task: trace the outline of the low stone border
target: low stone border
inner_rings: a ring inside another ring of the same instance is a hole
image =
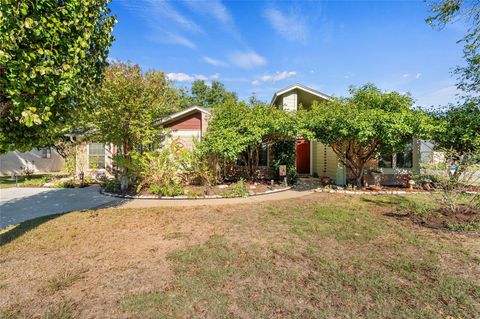
[[[283,192],[291,189],[293,187],[287,187],[280,189],[272,190],[268,190],[262,193],[255,194],[242,197],[238,196],[232,197],[226,197],[218,195],[207,195],[199,197],[178,196],[172,197],[157,195],[123,195],[106,192],[100,189],[100,193],[104,195],[113,197],[131,199],[152,199],[175,200],[188,200],[211,199],[216,199],[245,198],[266,195],[276,193]]]
[[[421,191],[387,191],[389,190],[381,191],[352,191],[346,190],[332,189],[328,189],[318,188],[314,190],[314,192],[333,193],[342,194],[363,195],[399,195],[415,194],[424,193]]]

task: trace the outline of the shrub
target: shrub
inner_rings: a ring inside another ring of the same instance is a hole
[[[149,190],[150,193],[158,195],[170,197],[179,196],[184,194],[183,185],[179,184],[165,184],[161,185],[155,184],[154,185],[150,185]]]
[[[220,193],[221,196],[226,197],[246,197],[250,194],[249,193],[246,189],[245,184],[243,179],[240,179],[238,182],[231,184],[229,188]]]
[[[75,188],[76,186],[74,182],[70,180],[68,181],[58,181],[53,184],[53,187],[56,188]]]
[[[45,176],[38,178],[34,178],[28,177],[21,183],[23,187],[42,187],[48,180],[49,179]]]
[[[287,182],[289,185],[293,185],[297,183],[299,176],[298,172],[293,168],[287,171]]]
[[[120,182],[117,180],[106,180],[101,186],[105,192],[115,192],[120,189]]]

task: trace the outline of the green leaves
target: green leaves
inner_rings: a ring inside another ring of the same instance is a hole
[[[218,106],[214,109],[212,122],[210,123],[205,140],[205,144],[208,151],[222,156],[230,160],[234,160],[238,159],[239,155],[249,147],[256,147],[263,143],[268,143],[277,140],[290,139],[298,133],[298,126],[295,118],[295,114],[283,112],[275,107],[257,102],[251,106],[243,102],[238,102],[230,100]]]
[[[88,108],[85,99],[101,80],[102,72],[105,66],[109,48],[113,38],[111,34],[116,19],[111,15],[107,6],[109,0],[74,0],[66,2],[45,0],[29,1],[3,0],[0,3],[0,65],[7,68],[0,68],[0,85],[4,94],[0,96],[0,153],[15,149],[26,150],[32,146],[42,144],[69,122],[74,122],[78,113]]]
[[[26,18],[24,24],[25,28],[29,29],[33,24],[35,22],[30,18]]]
[[[457,107],[452,107],[444,111],[438,112],[434,115],[437,121],[434,133],[434,138],[437,143],[439,148],[450,150],[454,150],[459,154],[464,154],[468,153],[473,154],[480,154],[480,98],[473,98],[466,101],[464,104]]]
[[[138,65],[114,62],[105,70],[103,83],[92,95],[90,101],[93,108],[89,116],[89,121],[93,128],[92,138],[100,142],[112,143],[124,148],[123,152],[126,156],[132,147],[139,149],[148,148],[152,144],[157,145],[161,142],[162,128],[158,123],[160,119],[178,110],[179,98],[177,92],[166,78],[164,72],[150,71],[143,73]]]
[[[302,117],[305,126],[313,133],[314,137],[323,143],[332,147],[342,163],[359,179],[363,173],[363,168],[368,161],[380,154],[387,155],[402,151],[408,143],[412,142],[413,138],[427,136],[431,129],[429,118],[424,112],[412,110],[413,101],[409,95],[403,95],[396,92],[382,92],[372,84],[367,84],[359,88],[350,88],[351,97],[345,98],[339,98],[326,102],[315,102],[310,111],[305,111]]]

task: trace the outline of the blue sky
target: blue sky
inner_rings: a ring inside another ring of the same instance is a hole
[[[143,69],[155,69],[164,71],[179,86],[189,86],[194,79],[219,80],[230,90],[237,92],[240,98],[246,99],[254,93],[260,99],[269,101],[275,91],[294,83],[301,83],[328,94],[339,96],[347,94],[349,85],[360,85],[371,81],[382,89],[411,93],[419,105],[425,106],[446,104],[455,100],[455,81],[450,72],[453,66],[462,63],[462,44],[455,43],[465,34],[465,26],[460,22],[441,30],[434,30],[423,21],[428,15],[428,4],[423,1],[280,1],[207,1],[113,0],[110,7],[119,20],[114,31],[116,39],[110,53],[110,58],[138,63]]]

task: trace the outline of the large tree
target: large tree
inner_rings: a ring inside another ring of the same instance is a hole
[[[454,73],[458,76],[458,80],[457,87],[468,94],[476,94],[480,93],[480,0],[439,0],[434,2],[431,7],[432,16],[428,17],[426,20],[432,27],[441,28],[450,23],[461,20],[468,26],[467,33],[461,41],[464,45],[463,53],[466,65],[462,66],[458,66],[454,69]]]
[[[248,104],[244,102],[237,102],[234,100],[230,100],[214,108],[212,121],[208,129],[204,146],[207,151],[229,161],[235,161],[238,159],[242,159],[246,168],[246,172],[250,179],[255,180],[259,165],[259,153],[262,145],[267,145],[279,140],[286,140],[294,138],[297,134],[297,127],[295,119],[295,114],[285,112],[275,107],[253,100],[253,104]]]
[[[0,2],[0,118],[0,153],[16,149],[25,150],[50,142],[51,137],[61,133],[67,123],[75,119],[81,108],[85,107],[84,98],[100,82],[102,72],[107,63],[106,59],[113,38],[111,34],[115,21],[107,6],[110,0],[78,0],[62,1],[40,0],[33,1],[4,0]]]
[[[209,108],[214,108],[224,103],[229,100],[237,101],[237,97],[235,93],[228,91],[222,83],[218,81],[214,81],[209,85],[202,80],[195,80],[190,88],[190,92],[183,90],[182,107],[188,107],[192,105],[198,105],[202,107]]]
[[[114,62],[105,70],[104,79],[101,85],[92,95],[90,100],[93,109],[89,116],[91,125],[90,138],[99,142],[112,143],[117,146],[117,159],[122,162],[125,174],[129,174],[128,167],[132,152],[140,151],[153,145],[158,145],[161,141],[162,128],[159,124],[159,120],[178,109],[178,92],[173,87],[163,72],[157,71],[142,72],[139,66],[120,62]]]
[[[327,145],[331,146],[342,164],[346,167],[358,186],[362,186],[364,170],[368,162],[381,154],[388,155],[403,151],[407,144],[411,142],[415,136],[423,136],[429,129],[429,119],[422,111],[414,111],[412,98],[408,95],[404,95],[396,92],[382,92],[371,83],[358,88],[350,87],[351,96],[347,98],[335,98],[326,102],[315,102],[310,110],[302,114],[304,124],[312,132],[316,139]]]
[[[463,105],[436,112],[434,115],[438,120],[438,124],[435,131],[434,138],[438,148],[446,151],[450,154],[454,153],[459,156],[469,154],[480,154],[480,98],[474,98],[467,100]]]

